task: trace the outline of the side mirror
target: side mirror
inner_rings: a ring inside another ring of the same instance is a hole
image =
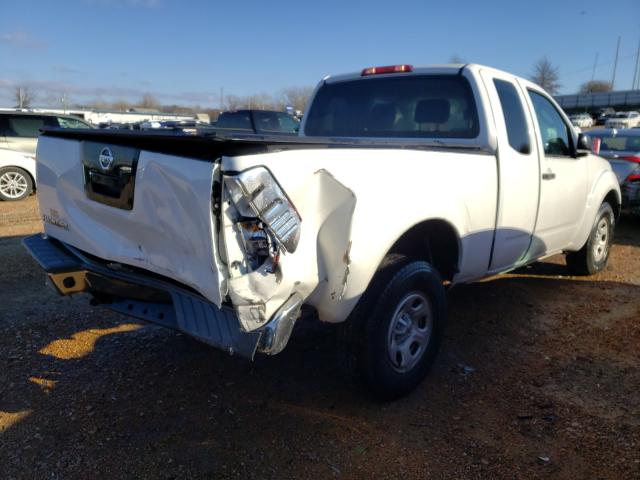
[[[584,156],[591,152],[591,140],[589,136],[580,132],[578,135],[576,149],[576,157]]]

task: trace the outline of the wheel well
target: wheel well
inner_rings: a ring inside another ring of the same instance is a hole
[[[444,280],[451,281],[454,275],[458,271],[459,253],[460,248],[458,236],[454,228],[447,221],[434,219],[425,221],[415,225],[407,231],[394,243],[389,252],[405,255],[411,258],[425,260],[436,268]]]
[[[28,170],[24,169],[23,169],[29,176],[31,180],[32,188],[32,192],[34,192],[38,189],[37,188],[36,182],[32,174]]]
[[[616,192],[612,189],[605,197],[603,201],[608,202],[611,206],[614,212],[615,217],[616,221],[619,218],[621,209],[621,205],[618,199]]]

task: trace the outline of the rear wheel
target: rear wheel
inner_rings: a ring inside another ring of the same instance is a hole
[[[343,328],[350,368],[362,381],[367,389],[376,397],[388,400],[400,397],[414,389],[425,377],[439,348],[446,319],[446,298],[441,278],[431,265],[422,261],[411,261],[399,255],[386,259],[357,306]]]
[[[16,167],[6,167],[1,169],[0,170],[0,199],[7,201],[14,201],[21,200],[30,195],[33,189],[33,184],[31,178],[27,172],[20,168]]]
[[[609,203],[605,202],[601,205],[599,210],[587,242],[579,251],[566,254],[566,261],[570,272],[575,275],[592,275],[601,271],[606,267],[608,260],[613,237],[615,217],[613,210]]]

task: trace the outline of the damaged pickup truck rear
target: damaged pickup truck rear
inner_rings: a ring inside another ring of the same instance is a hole
[[[565,252],[569,269],[576,274],[595,274],[606,266],[621,199],[618,183],[608,163],[590,152],[588,138],[576,134],[566,116],[547,93],[526,80],[480,65],[453,65],[418,68],[399,65],[324,78],[317,87],[297,137],[215,137],[87,130],[46,130],[40,138],[37,151],[38,195],[46,232],[23,240],[61,295],[89,292],[94,304],[181,331],[211,345],[252,359],[256,353],[277,354],[285,347],[304,304],[316,311],[319,321],[343,324],[341,334],[349,365],[356,370],[372,393],[383,398],[396,398],[416,387],[426,374],[439,347],[446,318],[445,288],[516,268],[547,256]]]

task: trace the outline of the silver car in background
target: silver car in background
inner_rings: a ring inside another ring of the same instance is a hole
[[[0,148],[4,148],[13,151],[35,155],[38,137],[41,129],[45,127],[64,128],[79,128],[83,129],[94,128],[92,125],[78,118],[72,116],[18,111],[0,111]]]
[[[599,139],[600,145],[598,154],[609,161],[620,184],[622,196],[622,207],[630,210],[636,214],[640,214],[640,129],[615,129],[605,128],[590,131],[589,136],[593,139]]]

